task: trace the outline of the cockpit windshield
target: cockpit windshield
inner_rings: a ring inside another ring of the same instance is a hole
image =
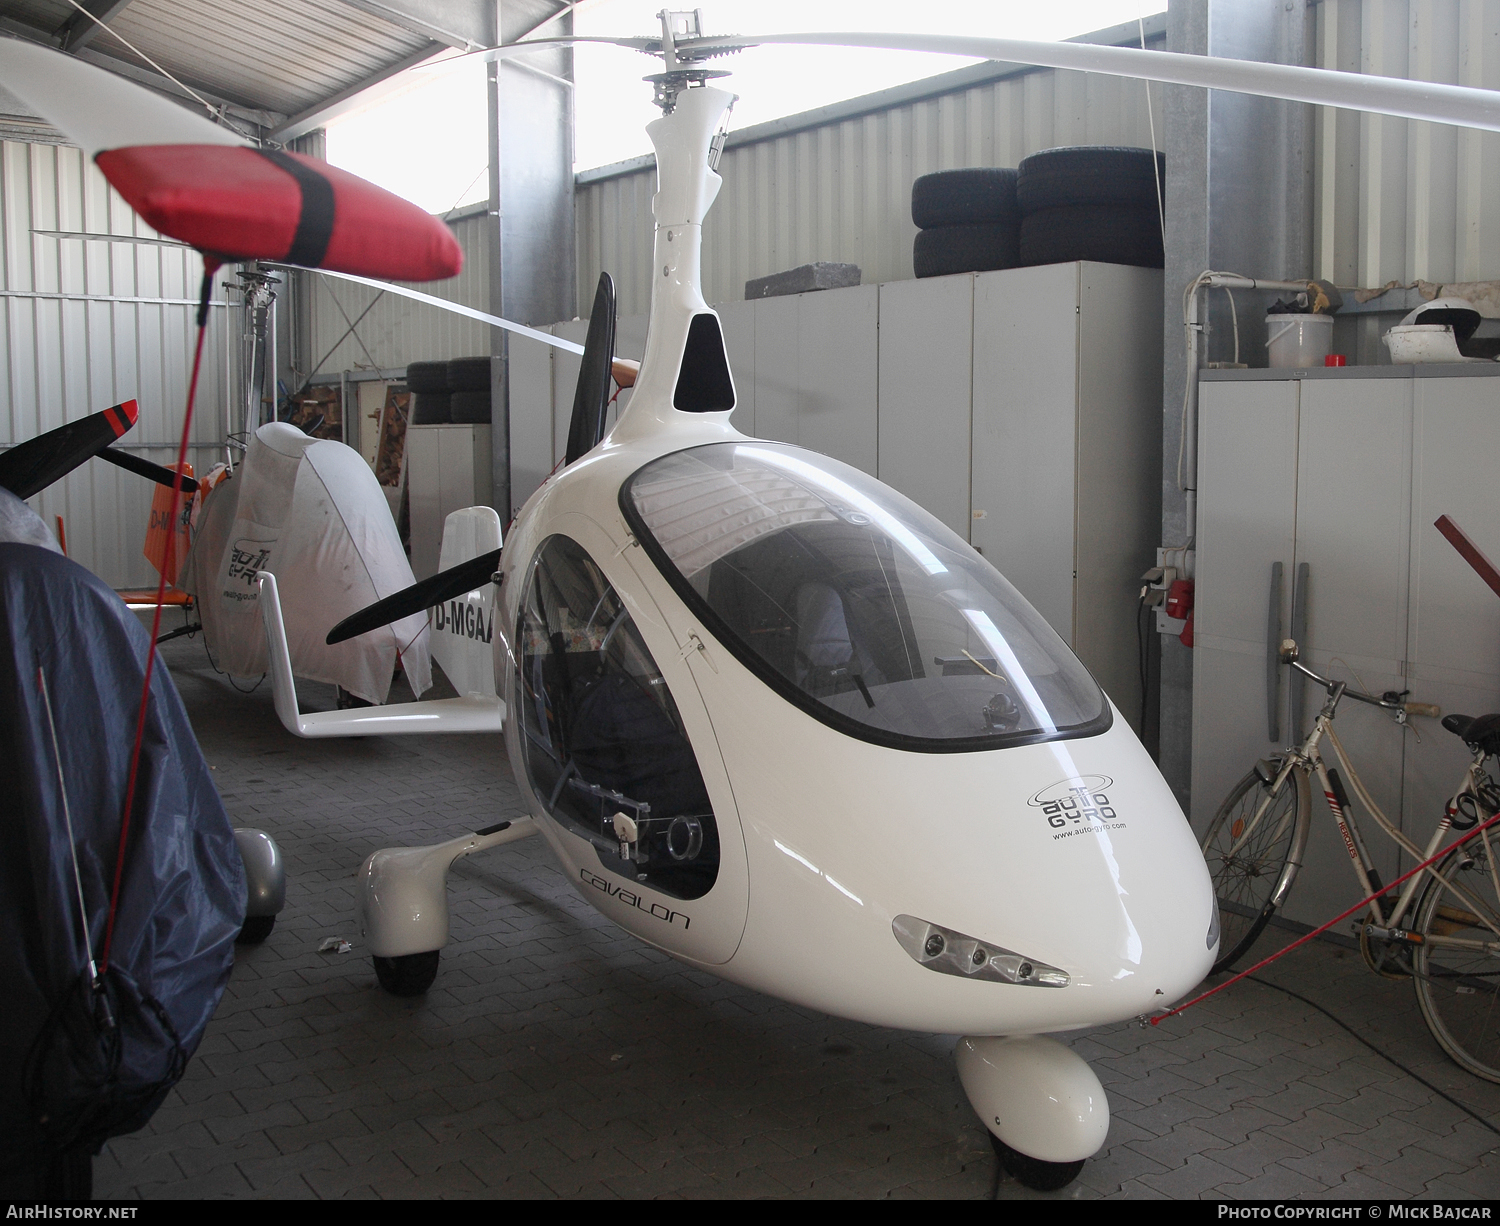
[[[850,466],[800,449],[771,442],[709,444],[660,457],[635,473],[621,491],[621,509],[649,554],[702,621],[747,667],[817,718],[856,737],[900,748],[929,751],[966,751],[1095,734],[1110,726],[1110,710],[1098,685],[1058,636],[1000,574],[952,531],[910,501]]]

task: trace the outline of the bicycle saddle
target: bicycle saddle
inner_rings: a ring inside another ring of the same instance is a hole
[[[1470,717],[1459,714],[1450,714],[1442,719],[1442,726],[1471,746],[1489,754],[1500,754],[1500,714],[1489,714],[1478,717]]]

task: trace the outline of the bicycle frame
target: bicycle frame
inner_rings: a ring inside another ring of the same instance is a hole
[[[1321,743],[1326,736],[1359,802],[1381,829],[1419,863],[1436,854],[1448,832],[1454,829],[1453,818],[1464,795],[1477,797],[1488,754],[1476,749],[1459,788],[1450,800],[1424,851],[1394,826],[1371,797],[1332,726],[1339,702],[1346,696],[1393,712],[1398,723],[1406,724],[1407,706],[1397,698],[1376,698],[1347,690],[1347,683],[1322,678],[1285,652],[1282,660],[1323,687],[1328,695],[1303,745],[1288,750],[1249,822],[1231,845],[1229,856],[1237,855],[1252,836],[1295,769],[1315,774],[1371,910],[1369,935],[1382,939],[1485,951],[1500,958],[1500,918],[1453,880],[1444,883],[1498,939],[1486,942],[1429,934],[1423,937],[1398,927],[1410,912],[1426,879],[1440,880],[1436,864],[1409,879],[1387,913],[1390,900],[1378,895],[1382,885],[1348,799],[1339,795],[1323,757]],[[1289,860],[1292,870],[1277,886],[1270,903],[1279,908],[1301,867],[1299,856]],[[1500,898],[1500,876],[1488,830],[1479,835],[1486,849],[1493,885]],[[1272,840],[1280,840],[1296,810],[1284,814]]]

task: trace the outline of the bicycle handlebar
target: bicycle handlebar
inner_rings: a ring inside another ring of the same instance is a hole
[[[1300,672],[1321,686],[1330,694],[1339,688],[1341,697],[1350,697],[1367,704],[1413,716],[1420,716],[1435,719],[1441,717],[1441,708],[1435,704],[1416,702],[1407,702],[1401,697],[1377,697],[1348,689],[1345,682],[1332,681],[1317,674],[1299,661],[1300,649],[1294,640],[1283,640],[1280,652],[1281,662]]]

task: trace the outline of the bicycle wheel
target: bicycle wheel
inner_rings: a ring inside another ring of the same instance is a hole
[[[1307,772],[1294,769],[1274,795],[1253,769],[1234,787],[1213,818],[1201,845],[1219,904],[1220,954],[1211,971],[1227,970],[1250,949],[1276,909],[1273,901],[1291,885],[1305,844],[1311,807]],[[1238,849],[1234,847],[1265,801],[1266,807],[1248,839]]]
[[[1473,1074],[1492,1082],[1500,1082],[1500,908],[1493,859],[1500,845],[1482,835],[1452,852],[1437,867],[1438,879],[1429,878],[1416,907],[1413,930],[1423,938],[1414,948],[1414,982],[1420,1009],[1434,1037],[1455,1062]],[[1464,941],[1465,945],[1448,944],[1444,941]]]

